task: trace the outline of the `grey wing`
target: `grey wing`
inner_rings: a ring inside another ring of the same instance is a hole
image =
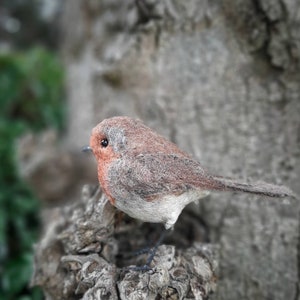
[[[158,153],[151,153],[149,154],[141,154],[134,157],[130,157],[124,158],[115,164],[112,170],[111,174],[116,173],[120,187],[124,193],[132,194],[136,194],[150,201],[153,199],[166,195],[170,193],[179,195],[184,192],[190,189],[197,188],[205,190],[215,189],[214,185],[216,184],[211,175],[201,167],[200,163],[188,157],[182,155]]]

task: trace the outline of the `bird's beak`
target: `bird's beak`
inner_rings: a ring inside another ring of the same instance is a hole
[[[82,152],[92,152],[92,148],[89,146],[85,146],[82,148]]]

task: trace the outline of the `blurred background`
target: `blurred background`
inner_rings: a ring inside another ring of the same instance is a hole
[[[57,19],[60,13],[61,7],[60,1],[21,1],[17,0],[13,1],[1,1],[0,12],[0,149],[1,172],[0,179],[0,291],[1,299],[42,299],[42,292],[35,288],[29,289],[29,283],[33,266],[33,245],[40,233],[40,202],[37,196],[20,175],[17,164],[17,139],[29,132],[37,133],[43,130],[52,128],[57,132],[62,132],[65,127],[65,115],[64,70],[59,54],[59,32]]]
[[[0,7],[0,213],[0,296],[4,299],[43,299],[40,288],[30,288],[29,284],[33,268],[33,245],[41,238],[51,223],[53,209],[76,201],[84,183],[96,183],[96,167],[92,157],[84,157],[79,150],[88,143],[91,128],[103,119],[116,115],[127,115],[139,118],[197,158],[207,168],[216,174],[254,180],[262,180],[289,186],[299,195],[300,155],[300,29],[300,5],[298,1],[234,0],[213,1],[147,0],[3,0]],[[211,196],[193,209],[207,229],[205,241],[220,245],[220,271],[217,290],[212,299],[296,299],[299,295],[299,203],[285,203],[240,195],[225,194]],[[56,285],[48,286],[46,281],[39,284],[49,291]]]

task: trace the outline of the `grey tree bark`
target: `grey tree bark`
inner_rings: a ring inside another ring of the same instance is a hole
[[[221,1],[137,0],[84,1],[80,0],[67,0],[63,15],[64,40],[62,48],[66,64],[70,113],[69,119],[68,144],[74,149],[88,143],[90,129],[103,119],[115,115],[127,115],[139,118],[192,154],[206,167],[216,174],[227,176],[257,179],[290,186],[296,193],[300,194],[299,176],[300,172],[300,69],[299,65],[300,49],[300,2],[295,0],[225,0]],[[217,288],[211,299],[299,299],[299,203],[290,199],[284,201],[240,194],[225,193],[212,195],[186,210],[179,220],[174,233],[181,232],[175,240],[184,239],[191,222],[197,222],[192,240],[217,245],[219,250]],[[80,260],[80,266],[86,258],[64,258],[63,262]],[[199,298],[196,292],[177,296]],[[92,256],[98,266],[105,263],[99,257]],[[35,268],[41,269],[45,261],[40,260]],[[211,286],[200,296],[206,298]],[[194,256],[203,259],[203,249],[198,254]],[[211,283],[214,277],[212,273],[206,280]],[[133,282],[137,283],[141,278],[134,277]],[[183,242],[182,249],[187,249],[187,243]],[[136,295],[130,299],[141,299]],[[216,261],[215,255],[209,262]]]

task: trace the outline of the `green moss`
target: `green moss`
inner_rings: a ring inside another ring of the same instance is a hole
[[[20,53],[0,54],[0,159],[1,163],[0,172],[0,294],[3,299],[42,299],[40,290],[28,288],[32,270],[33,249],[32,247],[38,236],[39,218],[39,202],[27,186],[19,177],[17,170],[15,156],[15,139],[29,130],[37,131],[50,127],[62,130],[64,117],[63,80],[63,70],[60,62],[54,54],[41,48],[36,48]]]

